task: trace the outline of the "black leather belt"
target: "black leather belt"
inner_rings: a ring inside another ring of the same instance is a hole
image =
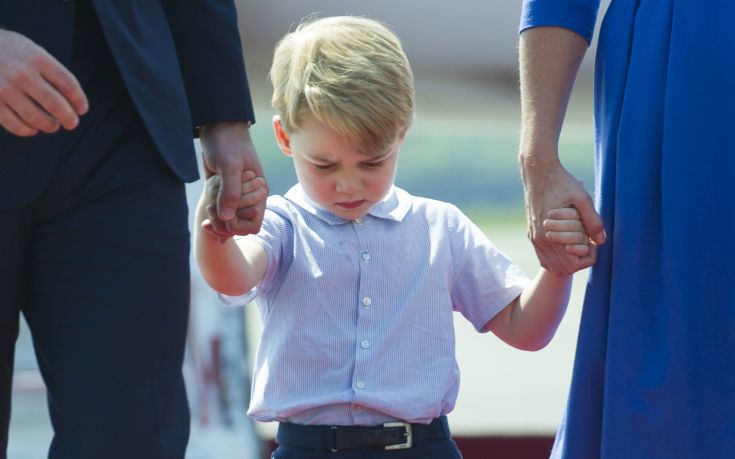
[[[402,422],[393,422],[375,426],[345,426],[303,425],[288,423],[279,423],[276,439],[277,443],[281,445],[318,451],[335,451],[355,449],[382,449],[389,450],[410,448],[429,438],[450,438],[450,433],[445,415],[435,419],[429,424],[413,424]]]

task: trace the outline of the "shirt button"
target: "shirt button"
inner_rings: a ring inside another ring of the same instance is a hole
[[[363,223],[363,219],[361,218],[357,218],[353,221],[358,224],[362,224]]]
[[[365,251],[361,254],[363,260],[365,261],[369,261],[371,258],[371,256],[369,252]]]
[[[356,386],[359,389],[365,389],[366,385],[367,384],[363,381],[357,381]]]
[[[367,349],[370,347],[370,343],[368,340],[365,340],[361,341],[360,345],[362,349]]]
[[[366,306],[370,306],[372,302],[370,297],[364,297],[362,301],[363,305]]]

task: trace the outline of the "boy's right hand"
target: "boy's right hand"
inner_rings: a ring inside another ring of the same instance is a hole
[[[209,218],[202,221],[201,226],[207,233],[217,238],[222,242],[233,235],[229,233],[226,234],[218,232],[212,222],[218,218],[217,209],[217,199],[222,183],[220,175],[213,175],[206,179],[203,196],[205,209]],[[256,176],[255,172],[246,169],[241,176],[241,184],[240,197],[238,205],[238,209],[251,207],[266,199],[268,194],[266,182],[263,177]]]
[[[591,266],[596,261],[596,245],[586,232],[578,212],[574,207],[566,208],[552,209],[547,214],[547,218],[543,223],[543,227],[546,232],[545,235],[548,242],[564,245],[564,249],[568,253],[578,256],[580,264],[578,269],[583,269]]]

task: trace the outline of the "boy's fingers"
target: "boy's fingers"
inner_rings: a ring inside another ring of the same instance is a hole
[[[584,245],[588,244],[588,239],[587,235],[581,232],[575,231],[550,231],[546,233],[546,239],[550,242],[559,244],[570,245],[574,245],[578,244],[580,245]]]
[[[258,210],[253,206],[249,206],[238,209],[237,214],[238,219],[252,220],[258,216]]]
[[[266,183],[264,178],[260,177],[256,177],[243,181],[241,184],[241,195],[243,195],[254,191],[258,189],[262,189],[265,191],[266,187]]]
[[[219,193],[220,185],[219,176],[213,174],[205,183],[205,194],[206,202],[211,204],[216,208],[216,200]]]
[[[543,223],[543,228],[548,231],[557,231],[570,232],[574,231],[577,232],[584,233],[584,228],[580,220],[558,220],[546,219]]]
[[[217,199],[217,213],[220,220],[224,221],[228,221],[234,218],[240,196],[240,178],[243,172],[228,171],[224,171],[220,174],[221,180],[221,185]]]
[[[590,246],[586,244],[569,244],[565,246],[565,252],[575,255],[579,257],[584,257],[588,255],[590,251]]]
[[[221,233],[215,230],[211,220],[207,219],[202,222],[201,226],[202,230],[212,237],[216,239],[221,243],[223,243],[232,236],[230,235]]]
[[[242,172],[241,177],[241,181],[244,182],[254,179],[256,176],[255,172],[251,170],[247,169]]]
[[[573,207],[566,208],[562,208],[552,209],[547,212],[547,218],[555,220],[577,220],[580,218],[577,210]]]
[[[239,200],[238,209],[244,208],[252,206],[256,204],[260,201],[267,197],[266,189],[261,187],[262,188],[257,188],[252,191],[245,193],[241,195]],[[237,214],[238,218],[240,216],[239,211]]]
[[[216,237],[220,237],[219,236],[214,229],[213,225],[210,219],[206,219],[201,222],[201,228],[209,234]]]
[[[217,215],[216,204],[208,204],[206,208],[207,213],[209,217],[210,223],[214,224],[218,219],[217,220]]]
[[[209,204],[206,209],[209,219],[211,226],[213,232],[219,236],[221,235],[225,235],[229,233],[226,226],[225,222],[221,221],[218,216],[217,208],[215,204]]]
[[[237,210],[237,217],[226,223],[227,227],[232,233],[241,235],[248,234],[254,234],[259,231],[263,218],[265,210],[266,202],[265,198],[268,194],[267,187],[258,192],[262,194],[258,198],[254,200],[254,204],[250,206],[242,207]]]
[[[606,236],[603,222],[601,218],[594,208],[593,204],[590,198],[588,196],[587,198],[574,204],[578,211],[586,232],[597,245],[603,244],[606,240]]]

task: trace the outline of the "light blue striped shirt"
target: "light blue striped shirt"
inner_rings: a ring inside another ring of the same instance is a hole
[[[483,232],[453,205],[411,195],[396,187],[361,220],[347,221],[318,206],[296,185],[284,196],[270,196],[261,233],[249,236],[265,247],[269,262],[265,277],[257,288],[243,297],[222,297],[231,304],[244,304],[255,299],[261,313],[264,329],[256,355],[249,415],[256,420],[329,425],[372,425],[397,420],[426,423],[453,410],[459,386],[459,370],[455,357],[453,310],[462,313],[479,332],[484,325],[521,293],[529,278],[489,241]]]

